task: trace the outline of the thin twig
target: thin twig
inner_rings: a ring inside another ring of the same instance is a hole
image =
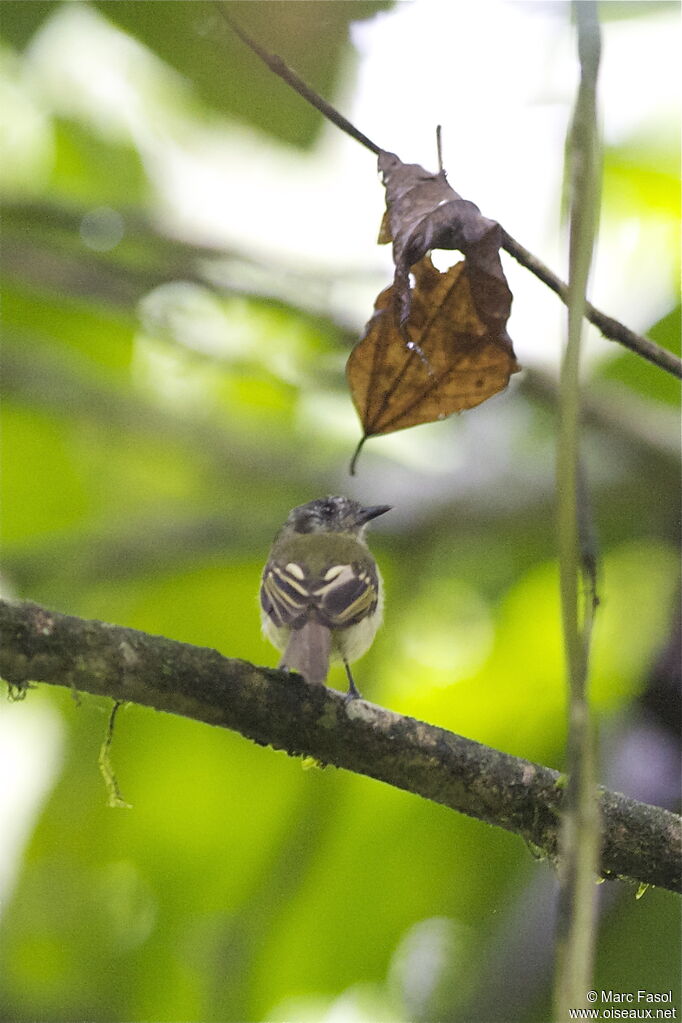
[[[436,128],[436,135],[437,157],[438,167],[439,173],[442,173],[444,169],[443,161],[442,142],[442,125],[438,124]]]
[[[277,55],[270,53],[248,35],[229,13],[224,2],[219,2],[217,6],[226,22],[237,35],[263,62],[272,71],[341,130],[354,139],[377,156],[385,151],[360,131],[329,103],[321,97]],[[644,336],[636,333],[617,320],[599,311],[587,302],[584,316],[598,328],[605,337],[621,344],[665,371],[682,379],[682,359]],[[514,239],[502,228],[502,247],[530,272],[547,286],[566,304],[567,300],[567,285],[537,258]]]
[[[377,156],[382,152],[381,148],[361,132],[339,112],[319,95],[292,69],[277,55],[266,50],[246,33],[227,11],[227,5],[220,1],[217,6],[224,19],[240,39],[277,75],[281,78],[325,117],[339,128]]]
[[[588,302],[585,304],[584,317],[599,329],[603,336],[619,343],[670,374],[682,379],[682,360],[672,352],[658,345],[647,337],[636,333],[617,320],[603,313]],[[502,232],[502,248],[548,287],[566,304],[569,287],[543,263],[506,232],[503,227]]]

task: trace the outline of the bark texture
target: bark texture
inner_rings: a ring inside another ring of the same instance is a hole
[[[261,667],[202,648],[125,628],[57,613],[32,603],[0,601],[0,674],[17,696],[32,682],[64,686],[181,715],[238,732],[257,743],[293,754],[311,756],[322,762],[372,777],[520,835],[549,858],[555,859],[564,786],[559,772],[496,750],[427,723],[401,715],[362,700],[347,702],[342,694],[324,687],[308,685],[300,676]],[[602,874],[682,891],[682,820],[673,813],[600,788],[604,830],[600,867]]]

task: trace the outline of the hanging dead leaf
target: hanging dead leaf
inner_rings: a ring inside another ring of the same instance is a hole
[[[483,216],[476,205],[458,195],[447,182],[444,170],[432,175],[418,164],[405,164],[394,154],[382,151],[377,163],[386,189],[386,209],[379,236],[379,243],[393,242],[393,258],[395,266],[393,301],[397,323],[403,328],[409,318],[411,298],[409,283],[409,270],[433,248],[462,251],[466,259],[471,296],[475,309],[484,323],[503,327],[508,317],[511,297],[502,266],[499,251],[502,238],[501,228],[498,223]]]
[[[444,418],[453,413],[476,406],[507,386],[510,376],[519,369],[506,328],[506,317],[483,317],[474,300],[471,267],[461,260],[445,273],[438,272],[427,255],[413,267],[415,283],[405,329],[412,347],[407,348],[392,315],[396,285],[390,286],[379,295],[363,339],[355,346],[348,360],[346,372],[352,396],[364,429],[363,441],[369,437]],[[510,311],[511,294],[507,289],[507,317]]]

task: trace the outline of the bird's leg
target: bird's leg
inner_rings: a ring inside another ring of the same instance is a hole
[[[361,695],[356,686],[348,662],[344,660],[344,665],[348,679],[349,687],[346,697],[346,701],[349,702],[356,699],[360,699]]]

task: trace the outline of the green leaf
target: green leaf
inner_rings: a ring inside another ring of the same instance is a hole
[[[213,109],[245,121],[291,144],[306,147],[313,142],[321,123],[320,116],[264,68],[234,35],[220,16],[217,5],[159,0],[153,4],[136,0],[94,0],[94,4],[107,19],[134,36],[191,82],[200,98]],[[276,52],[293,67],[322,95],[333,98],[340,68],[346,52],[349,23],[391,6],[389,0],[343,0],[322,4],[308,0],[265,1],[260,3],[230,2],[230,13],[267,48]]]
[[[22,49],[41,25],[44,20],[55,12],[56,6],[53,0],[33,0],[29,3],[24,0],[3,0],[0,10],[0,35],[17,49]]]
[[[142,204],[148,197],[149,187],[139,154],[132,146],[114,145],[97,136],[75,121],[62,120],[55,123],[55,156],[50,178],[51,189],[60,196],[88,204],[122,204],[129,207],[135,204]]]
[[[635,392],[668,405],[678,406],[680,401],[680,390],[679,381],[650,363],[626,351],[602,363],[595,372],[595,379],[602,380],[617,381],[626,385]],[[678,306],[656,323],[647,334],[650,338],[663,347],[680,355],[680,333],[682,329],[682,307]]]

